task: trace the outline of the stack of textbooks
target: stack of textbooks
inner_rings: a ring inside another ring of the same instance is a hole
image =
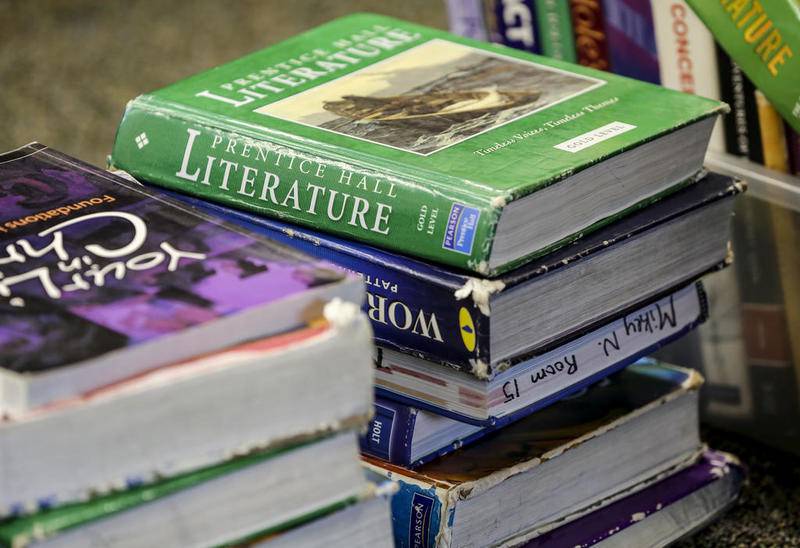
[[[729,223],[740,182],[702,170],[704,155],[722,103],[638,81],[364,13],[337,20],[277,45],[135,99],[127,106],[111,156],[113,167],[160,188],[196,212],[220,218],[358,274],[368,286],[363,309],[374,327],[376,412],[361,442],[366,468],[400,485],[391,507],[397,546],[590,545],[612,538],[631,545],[663,544],[696,530],[730,504],[738,492],[743,470],[733,457],[708,450],[700,441],[697,422],[699,375],[691,370],[640,359],[661,345],[686,334],[705,319],[708,305],[699,278],[730,264]]]
[[[0,369],[0,458],[0,546],[202,546],[246,543],[273,546],[325,546],[390,545],[389,502],[366,480],[358,455],[357,433],[369,418],[372,405],[371,330],[359,307],[363,294],[362,282],[330,264],[197,213],[150,190],[34,143],[0,156],[0,178],[2,211],[0,273],[0,343],[3,359]]]

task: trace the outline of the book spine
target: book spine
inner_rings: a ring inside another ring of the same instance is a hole
[[[140,179],[216,202],[324,231],[442,263],[482,273],[488,272],[488,258],[497,223],[504,201],[484,198],[454,181],[440,185],[420,175],[420,181],[379,170],[362,162],[357,164],[333,151],[320,152],[312,146],[282,134],[263,139],[264,130],[257,131],[217,116],[187,110],[144,96],[130,104],[119,127],[112,155],[112,164]]]
[[[296,230],[277,222],[268,221],[242,211],[175,193],[170,195],[202,211],[299,250],[316,258],[336,264],[360,276],[364,281],[367,293],[363,308],[371,322],[376,344],[416,355],[466,371],[481,370],[491,362],[489,348],[490,327],[489,318],[480,308],[488,303],[476,302],[471,294],[467,296],[460,294],[459,289],[467,289],[471,282],[478,285],[490,283],[473,278],[457,278],[469,280],[463,287],[442,282],[433,276],[421,276],[399,256],[389,261],[383,252],[372,253],[368,248],[354,246],[351,242],[339,241],[300,229]]]
[[[611,69],[614,73],[658,84],[660,80],[659,73],[659,66],[650,0],[603,0],[602,7],[607,37]]]
[[[739,66],[732,62],[729,56],[717,45],[715,47],[717,58],[718,73],[720,85],[720,99],[728,104],[731,109],[730,113],[723,117],[725,145],[725,150],[729,153],[737,156],[748,157],[750,153],[750,130],[747,117],[747,106],[745,77]]]
[[[449,529],[452,525],[452,520],[445,501],[441,499],[440,492],[434,487],[427,488],[415,483],[407,482],[397,478],[393,478],[397,483],[399,488],[391,500],[392,526],[396,548],[433,548],[438,545],[438,538],[446,534],[445,529]]]
[[[366,432],[360,436],[360,446],[362,453],[369,455],[384,461],[405,466],[411,463],[411,449],[416,413],[411,407],[384,400],[376,401],[374,408],[374,415],[367,428]]]
[[[541,41],[538,33],[536,12],[533,0],[486,0],[485,7],[486,20],[491,42],[497,43],[532,53],[541,53]]]
[[[482,0],[446,0],[449,28],[451,32],[457,35],[484,41],[489,39],[485,21],[484,20]]]
[[[610,70],[610,65],[607,38],[603,22],[602,8],[599,0],[570,0],[570,13],[575,41],[577,62],[582,65],[602,70]]]
[[[756,90],[751,80],[743,73],[743,79],[745,102],[746,117],[747,121],[749,142],[749,159],[754,162],[760,164],[764,164],[764,157],[758,106],[757,103]]]
[[[569,7],[569,0],[539,0],[535,3],[538,34],[541,40],[541,46],[542,54],[553,58],[575,63],[577,59]]]
[[[796,175],[800,175],[800,132],[794,130],[787,124],[785,124],[785,130],[787,138],[787,142],[790,173]]]
[[[763,162],[766,167],[782,172],[788,172],[787,144],[781,117],[761,91],[756,89],[755,95],[758,113],[759,125],[763,155]]]
[[[721,98],[717,61],[716,46],[712,35],[700,20],[683,0],[653,1],[651,2],[655,24],[655,31],[658,53],[661,84],[669,88],[715,99]],[[723,130],[719,121],[711,138],[710,149],[721,151],[725,149]]]

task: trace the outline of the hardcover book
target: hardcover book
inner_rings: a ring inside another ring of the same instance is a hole
[[[150,369],[247,340],[295,329],[320,316],[323,303],[337,296],[360,304],[363,290],[360,282],[327,263],[320,262],[287,247],[192,212],[146,188],[73,159],[36,143],[0,156],[0,244],[4,250],[0,259],[0,412],[14,415],[57,400],[72,397]]]
[[[727,260],[732,199],[743,187],[728,177],[712,174],[705,179],[553,253],[491,280],[482,278],[301,227],[176,193],[170,195],[201,212],[213,215],[360,274],[367,286],[367,299],[363,307],[372,322],[376,340],[379,346],[445,364],[487,380],[493,377],[499,364],[515,364],[573,334],[587,331],[642,306],[646,302],[719,266]]]
[[[596,510],[586,513],[564,525],[556,528],[542,531],[526,544],[523,548],[544,548],[552,546],[571,546],[585,548],[590,546],[612,544],[619,546],[666,546],[689,536],[715,519],[735,502],[745,479],[745,470],[740,461],[732,455],[718,451],[708,450],[703,453],[696,463],[657,482],[649,484],[642,490]]]
[[[400,489],[391,502],[396,546],[516,546],[535,536],[537,531],[562,525],[581,514],[598,509],[694,463],[701,449],[697,416],[697,391],[702,381],[696,372],[653,363],[632,366],[613,378],[593,386],[580,396],[565,400],[485,437],[482,441],[427,464],[413,471],[364,457],[369,468],[399,483]]]
[[[740,67],[752,81],[756,88],[762,91],[780,114],[794,129],[800,131],[800,98],[797,91],[800,87],[800,7],[795,0],[773,0],[766,2],[755,0],[723,0],[717,1],[687,0],[687,2],[711,31],[721,46]]]
[[[487,275],[507,271],[593,230],[684,185],[699,171],[713,122],[725,106],[716,101],[690,96],[645,83],[375,15],[359,14],[336,20],[274,46],[142,96],[129,103],[117,133],[111,162],[138,178],[203,198],[436,262]]]

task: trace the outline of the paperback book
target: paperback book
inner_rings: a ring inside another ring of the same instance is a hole
[[[337,20],[276,45],[131,101],[118,128],[111,163],[140,179],[206,199],[484,275],[503,273],[580,237],[687,184],[700,169],[714,120],[726,107],[720,103],[517,50],[499,47],[381,16],[362,13]]]
[[[361,283],[330,264],[315,260],[294,250],[191,211],[146,188],[87,165],[37,143],[0,155],[0,210],[0,242],[4,250],[0,263],[0,410],[7,415],[22,414],[31,409],[76,396],[154,368],[242,342],[300,328],[321,315],[323,303],[337,297],[360,304],[363,289]]]

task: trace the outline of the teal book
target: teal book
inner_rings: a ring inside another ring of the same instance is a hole
[[[491,277],[554,250],[688,183],[700,169],[713,123],[725,104],[583,67],[377,15],[357,14],[336,20],[271,47],[139,97],[128,104],[117,133],[110,163],[140,179],[213,201]]]

